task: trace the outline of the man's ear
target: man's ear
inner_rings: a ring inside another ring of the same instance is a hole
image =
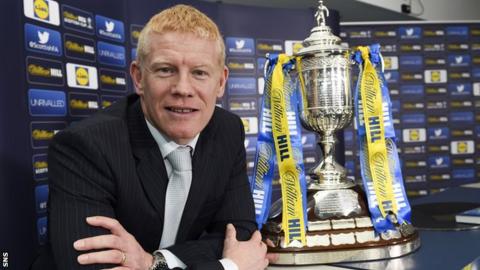
[[[222,71],[222,75],[221,73],[219,84],[220,82],[220,86],[217,93],[217,98],[221,98],[224,95],[226,84],[228,78],[229,72],[229,68],[228,70],[227,66],[224,66],[223,70]]]
[[[138,62],[133,60],[130,66],[130,74],[134,85],[135,91],[138,95],[142,96],[143,94],[143,88],[142,71],[140,66]]]

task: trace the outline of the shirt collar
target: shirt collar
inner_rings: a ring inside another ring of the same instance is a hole
[[[191,147],[192,151],[191,153],[193,154],[195,150],[195,147],[199,137],[199,133],[189,142],[185,145],[180,145],[178,144],[167,136],[162,133],[157,129],[146,119],[145,120],[146,122],[149,130],[154,139],[158,145],[164,159],[166,158],[166,156],[180,146],[187,146]]]

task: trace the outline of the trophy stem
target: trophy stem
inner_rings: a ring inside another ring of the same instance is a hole
[[[334,156],[334,146],[337,140],[336,139],[333,132],[324,132],[322,138],[318,143],[322,149],[324,158],[315,168],[310,171],[310,175],[312,180],[308,188],[311,190],[321,190],[340,189],[349,188],[355,186],[355,182],[353,180],[346,178],[346,169],[335,161]]]

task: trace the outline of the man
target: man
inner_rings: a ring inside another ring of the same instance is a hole
[[[49,152],[50,193],[49,210],[49,232],[54,258],[59,269],[168,269],[172,268],[205,269],[265,269],[270,258],[255,224],[252,201],[245,169],[244,131],[240,118],[215,106],[217,98],[223,95],[228,72],[224,64],[225,56],[223,40],[216,25],[202,13],[189,6],[179,5],[155,14],[142,31],[139,38],[137,60],[132,63],[130,70],[137,95],[131,95],[92,117],[57,134],[50,145]]]

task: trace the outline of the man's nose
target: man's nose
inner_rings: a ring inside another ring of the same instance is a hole
[[[180,72],[178,76],[178,78],[172,90],[172,93],[177,95],[188,96],[192,96],[194,92],[193,90],[193,86],[191,82],[191,79],[188,73]]]

